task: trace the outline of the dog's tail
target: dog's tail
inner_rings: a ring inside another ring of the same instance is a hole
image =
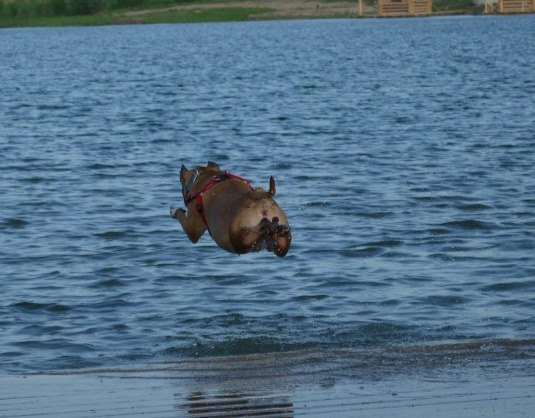
[[[269,191],[268,193],[270,197],[274,197],[274,196],[276,192],[276,185],[275,180],[273,176],[270,177]]]

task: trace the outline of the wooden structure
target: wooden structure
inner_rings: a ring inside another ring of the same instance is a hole
[[[487,14],[493,14],[498,13],[498,2],[493,0],[487,0],[480,2],[476,2],[476,4],[481,6],[482,4],[484,7],[484,13]]]
[[[377,0],[377,17],[395,17],[418,16],[430,15],[432,11],[432,0]],[[509,1],[513,0],[506,0]]]
[[[511,13],[531,13],[535,12],[535,0],[498,0],[498,12],[506,14]]]

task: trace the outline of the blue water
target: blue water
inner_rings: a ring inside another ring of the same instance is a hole
[[[196,357],[338,348],[350,349],[475,341],[535,341],[535,16],[364,20],[344,20],[0,30],[0,270],[0,371],[37,371],[164,361]],[[168,214],[169,203],[181,203],[177,174],[182,163],[190,167],[212,161],[264,188],[273,174],[278,182],[277,200],[289,218],[294,239],[288,256],[280,260],[268,252],[237,256],[222,251],[206,235],[194,246]]]

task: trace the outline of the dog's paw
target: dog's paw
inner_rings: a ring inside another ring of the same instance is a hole
[[[175,207],[176,206],[172,205],[170,207],[170,216],[175,219],[178,219],[178,213],[182,213],[184,214],[186,213],[184,209]]]

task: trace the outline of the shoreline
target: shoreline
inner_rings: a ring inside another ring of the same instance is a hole
[[[134,377],[66,376],[0,377],[0,388],[2,392],[0,417],[18,418],[31,416],[50,417],[66,416],[76,418],[92,416],[105,417],[127,416],[172,417],[226,417],[249,416],[282,417],[353,417],[357,414],[373,418],[393,416],[399,418],[420,416],[429,418],[518,417],[530,416],[535,407],[534,380],[531,376],[494,377],[480,373],[459,382],[449,379],[431,380],[421,377],[412,379],[394,378],[387,381],[371,382],[351,381],[336,383],[326,380],[322,385],[312,386],[285,387],[278,382],[261,379],[250,379],[219,386],[212,384],[202,386],[194,382],[186,382],[172,376],[162,377]]]
[[[358,1],[330,1],[296,0],[289,2],[278,0],[259,1],[255,0],[203,2],[168,7],[115,10],[111,10],[89,15],[37,17],[0,17],[0,28],[87,26],[125,25],[136,24],[195,23],[252,21],[320,19],[347,19],[390,18],[392,17],[378,17],[375,3],[364,5],[364,14],[360,17],[358,7]],[[478,6],[462,7],[450,0],[434,3],[431,15],[417,16],[405,16],[401,18],[471,15],[485,15],[483,8]]]
[[[31,416],[37,412],[43,417],[134,416],[166,417],[187,416],[275,416],[279,417],[312,416],[353,417],[357,411],[368,417],[405,417],[424,416],[434,418],[455,416],[461,418],[484,416],[499,417],[517,417],[529,415],[535,408],[535,382],[533,357],[524,355],[531,345],[486,347],[475,344],[404,352],[374,349],[353,351],[341,350],[305,350],[293,352],[182,360],[122,367],[112,367],[33,374],[0,375],[0,417]],[[370,365],[370,353],[377,361]],[[474,355],[465,356],[466,350]]]

